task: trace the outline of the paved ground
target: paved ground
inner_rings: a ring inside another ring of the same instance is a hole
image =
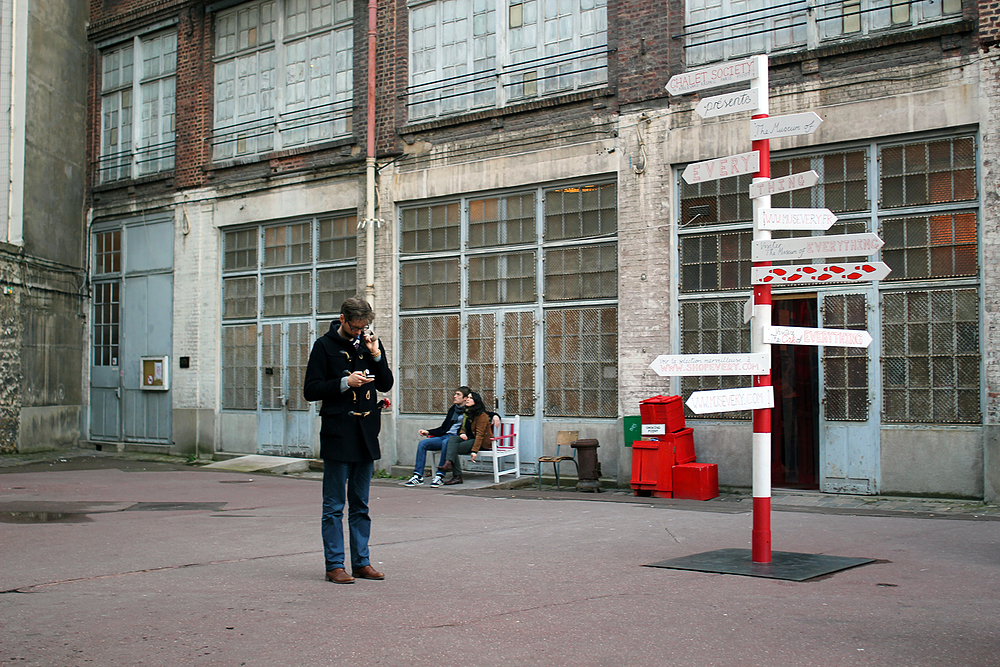
[[[0,459],[0,665],[248,665],[509,665],[880,666],[983,666],[999,664],[1000,522],[995,508],[962,501],[776,494],[772,521],[774,550],[868,558],[876,562],[801,583],[769,579],[643,567],[655,561],[720,549],[749,547],[751,516],[746,496],[735,492],[708,502],[635,499],[628,491],[587,494],[545,488],[491,489],[488,479],[443,489],[401,487],[400,480],[376,480],[372,493],[374,561],[388,579],[337,586],[323,581],[318,525],[320,491],[317,472],[276,475],[196,468],[173,458],[78,451]]]

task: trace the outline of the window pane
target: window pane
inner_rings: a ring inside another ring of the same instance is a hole
[[[223,280],[223,318],[257,318],[257,277],[246,277],[244,278],[228,278]]]
[[[303,273],[267,275],[263,279],[263,315],[267,317],[297,315],[306,315],[311,313],[311,300],[312,286],[310,272]]]
[[[545,236],[548,241],[575,238],[586,238],[617,232],[617,196],[615,184],[563,188],[545,191]]]
[[[498,255],[474,256],[469,259],[469,303],[473,305],[485,304],[518,303],[531,302],[537,300],[535,252],[522,252]]]
[[[401,264],[401,308],[417,308],[459,305],[460,292],[459,271],[459,263],[457,259],[440,260],[416,262],[405,262]]]
[[[253,324],[223,327],[222,338],[222,403],[224,409],[234,409],[255,410],[257,406],[258,369],[257,358],[257,326]]]
[[[743,319],[743,299],[722,301],[700,301],[683,303],[681,310],[681,354],[730,354],[750,352],[750,329]],[[695,391],[725,389],[750,386],[751,380],[750,376],[703,376],[682,378],[682,393],[686,396]],[[750,412],[727,412],[708,415],[695,415],[685,408],[687,418],[736,419],[749,419]]]
[[[312,258],[312,243],[311,234],[312,226],[310,222],[299,223],[264,228],[264,267],[274,267],[301,264],[310,262]]]
[[[224,233],[224,254],[223,271],[230,271],[257,268],[257,248],[258,228],[228,232]]]
[[[909,279],[940,278],[978,275],[978,224],[976,212],[959,213],[887,219],[882,222],[882,237],[885,243],[882,249],[883,259],[893,270],[885,280],[894,281]]]
[[[344,301],[357,293],[357,280],[355,267],[339,269],[317,270],[317,313],[324,314],[339,314],[340,308]]]
[[[545,361],[544,370],[545,392],[544,412],[546,416],[589,417],[616,417],[618,412],[618,331],[617,310],[613,308],[585,308],[561,310],[551,309],[545,312]]]
[[[356,259],[357,223],[357,216],[351,216],[324,218],[319,219],[318,261],[330,261]]]
[[[402,317],[400,323],[400,364],[398,374],[400,386],[399,399],[401,413],[423,413],[439,415],[445,413],[451,405],[451,396],[454,389],[461,385],[460,348],[461,320],[456,313],[432,316]]]
[[[893,207],[972,200],[977,197],[975,155],[976,150],[974,137],[957,138],[884,147],[880,152],[881,172],[880,176],[882,207]]]
[[[459,248],[461,229],[461,214],[460,205],[455,203],[417,208],[403,209],[402,216],[401,243],[403,253],[412,253],[447,250],[455,250]]]
[[[613,298],[617,296],[618,275],[617,270],[617,245],[613,244],[598,245],[549,250],[545,254],[545,301],[571,300],[587,298]]]

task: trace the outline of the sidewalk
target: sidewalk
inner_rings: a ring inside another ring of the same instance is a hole
[[[564,479],[560,490],[543,476],[543,488],[539,491],[536,476],[523,475],[518,479],[504,475],[498,487],[490,474],[465,471],[465,484],[438,489],[431,488],[427,479],[424,485],[406,489],[415,493],[426,492],[439,493],[443,491],[488,497],[514,497],[530,499],[574,500],[630,503],[657,507],[727,513],[751,512],[752,496],[749,489],[720,489],[720,497],[707,501],[635,497],[630,489],[605,488],[598,494],[575,491],[575,479]],[[772,489],[772,511],[877,516],[907,516],[923,518],[946,518],[976,520],[1000,520],[1000,505],[989,505],[980,501],[965,499],[851,495],[780,489]],[[217,462],[203,461],[189,462],[180,457],[138,452],[102,452],[86,449],[66,449],[43,452],[0,456],[0,473],[23,466],[32,466],[31,470],[52,469],[119,467],[138,469],[154,464],[202,468],[208,464],[219,469],[244,470],[235,459]],[[271,467],[263,464],[254,471],[258,474],[274,474],[305,479],[322,479],[322,472],[300,469],[307,466],[288,466],[289,459],[278,457],[252,456],[256,460],[273,460]],[[403,478],[375,478],[373,485],[403,485]]]

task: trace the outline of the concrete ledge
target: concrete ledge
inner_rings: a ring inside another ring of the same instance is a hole
[[[202,467],[206,469],[226,470],[251,473],[251,472],[277,474],[281,474],[297,472],[304,472],[309,470],[309,459],[289,457],[279,457],[259,455],[249,455],[215,462]]]
[[[124,452],[134,452],[153,453],[165,455],[171,455],[172,451],[171,445],[163,444],[164,445],[148,443],[124,443]]]

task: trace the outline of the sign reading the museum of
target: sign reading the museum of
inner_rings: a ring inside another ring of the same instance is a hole
[[[751,120],[751,139],[755,141],[789,136],[806,135],[814,133],[823,120],[817,113],[810,112]]]

